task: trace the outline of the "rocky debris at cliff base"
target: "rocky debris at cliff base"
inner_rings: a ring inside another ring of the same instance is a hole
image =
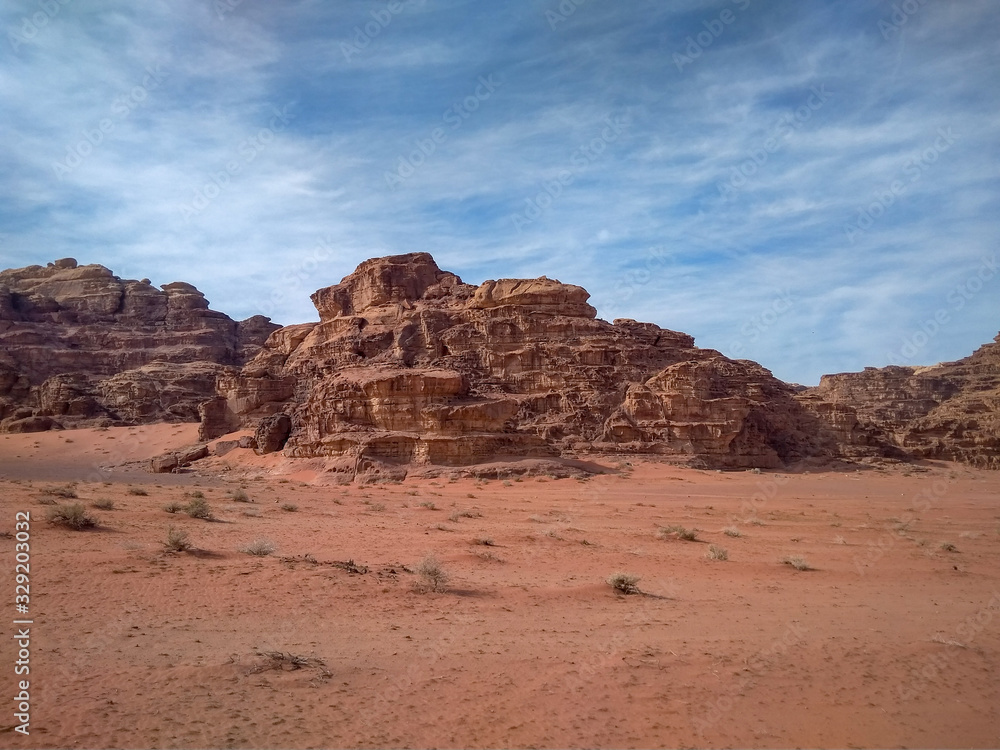
[[[149,471],[153,473],[170,473],[175,472],[187,466],[193,462],[209,456],[209,450],[207,444],[199,444],[153,457],[149,462]]]

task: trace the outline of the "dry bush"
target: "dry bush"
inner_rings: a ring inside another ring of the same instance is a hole
[[[419,507],[425,508],[429,510],[436,510],[437,508],[434,502],[424,501],[418,504]]]
[[[168,513],[174,514],[184,509],[184,506],[178,502],[174,501],[167,504],[162,509]]]
[[[956,545],[950,542],[942,542],[939,546],[941,550],[948,552],[958,552]]]
[[[625,595],[640,593],[637,584],[640,579],[638,576],[622,572],[618,572],[607,578],[607,583],[616,591]]]
[[[88,514],[83,505],[79,503],[67,505],[60,505],[53,508],[47,513],[47,520],[51,523],[62,525],[77,530],[81,530],[97,526],[97,520]]]
[[[782,563],[790,566],[799,571],[809,571],[814,569],[802,558],[795,556],[791,557],[786,557],[781,560]]]
[[[195,497],[185,506],[184,510],[190,517],[213,521],[214,517],[209,506],[204,497]]]
[[[714,560],[724,561],[728,560],[728,551],[724,548],[720,546],[712,544],[709,548],[707,555],[708,558]]]
[[[737,538],[742,537],[742,532],[738,528],[734,526],[724,528],[723,533],[727,536]]]
[[[449,516],[449,520],[453,522],[457,522],[462,518],[480,518],[482,515],[478,510],[463,510],[461,511],[456,511]]]
[[[239,549],[240,552],[254,556],[267,556],[272,554],[276,549],[276,545],[270,540],[261,538],[253,541]]]
[[[128,495],[139,496],[148,496],[148,492],[144,489],[136,487],[129,487],[127,491]]]
[[[110,511],[115,509],[115,504],[113,500],[108,498],[100,498],[92,503],[92,507],[96,509],[105,510]]]
[[[67,485],[60,487],[50,487],[42,490],[42,494],[45,495],[67,499],[74,499],[78,497],[77,493],[72,485]]]
[[[190,541],[188,534],[183,530],[170,526],[167,532],[167,538],[164,544],[169,551],[182,552],[192,549],[193,545]]]
[[[249,496],[243,488],[239,488],[231,493],[231,497],[233,501],[238,502],[245,503],[249,503],[254,502]]]
[[[289,503],[285,503],[281,505],[281,509],[288,512],[295,512],[298,510],[298,506],[294,504]]]
[[[432,591],[439,591],[443,589],[449,578],[436,558],[432,556],[427,556],[420,562],[416,568],[416,572],[420,575],[423,585]]]
[[[677,538],[686,541],[697,541],[698,530],[693,528],[689,529],[679,525],[672,525],[665,527],[661,527],[657,533],[658,538],[663,539]]]
[[[478,537],[473,540],[474,545],[489,546],[495,546],[495,542],[492,538],[488,537]]]

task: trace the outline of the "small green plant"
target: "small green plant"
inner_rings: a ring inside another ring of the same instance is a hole
[[[728,560],[728,551],[724,548],[713,543],[709,548],[707,555],[712,560],[724,561]]]
[[[421,578],[423,585],[432,591],[436,592],[442,590],[446,584],[449,578],[436,558],[432,556],[427,556],[416,566],[416,571]]]
[[[627,595],[639,593],[637,584],[640,579],[638,576],[622,572],[618,572],[607,578],[607,583],[617,592]]]
[[[742,533],[736,526],[731,526],[724,529],[723,532],[726,536],[737,538],[742,537]]]
[[[188,534],[183,530],[170,526],[167,532],[167,538],[164,544],[169,551],[179,552],[183,552],[191,549],[192,547]]]
[[[243,488],[239,488],[231,493],[231,497],[233,501],[238,502],[245,503],[249,503],[253,502],[253,501],[246,492]]]
[[[793,557],[786,557],[781,560],[782,563],[790,566],[799,571],[809,571],[814,569],[802,558],[795,556]]]
[[[679,525],[672,525],[665,527],[661,527],[657,533],[658,538],[663,539],[677,538],[686,541],[697,541],[698,530],[693,528],[689,529]]]
[[[101,498],[91,503],[93,508],[103,510],[110,511],[115,509],[115,504],[113,500],[108,498]]]
[[[97,520],[93,517],[88,515],[83,505],[78,503],[67,505],[59,505],[51,509],[47,515],[47,520],[51,523],[62,525],[77,530],[81,530],[97,526]]]
[[[184,509],[184,507],[180,502],[173,501],[163,506],[163,510],[168,513],[173,514],[178,512]]]
[[[128,494],[134,496],[148,496],[148,493],[145,489],[136,487],[129,487],[127,491]]]
[[[214,517],[208,504],[204,498],[193,498],[183,509],[190,517],[213,521]]]
[[[294,504],[289,503],[285,503],[281,505],[281,509],[288,512],[295,512],[298,510],[298,506]]]
[[[251,556],[267,556],[272,554],[276,549],[276,545],[271,541],[267,539],[256,539],[238,550]]]

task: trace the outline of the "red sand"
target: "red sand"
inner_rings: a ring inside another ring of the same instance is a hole
[[[1000,475],[951,465],[878,471],[795,474],[715,473],[632,459],[624,473],[581,481],[526,478],[522,481],[422,480],[364,487],[305,484],[317,472],[241,451],[211,461],[219,476],[113,474],[105,484],[98,465],[138,459],[193,441],[193,425],[0,436],[0,505],[0,532],[14,532],[16,511],[31,512],[31,735],[14,733],[14,625],[8,624],[0,656],[6,712],[0,720],[1,747],[897,747],[999,746],[1000,738]],[[74,531],[47,523],[42,491],[75,477],[78,502],[112,499],[115,510],[90,510],[101,522],[96,530]],[[416,566],[432,553],[451,578],[440,592],[420,591]],[[164,512],[167,502],[187,503],[195,490],[205,494],[217,522]],[[4,537],[1,581],[12,621],[15,539]],[[164,551],[168,525],[185,530],[198,550],[184,554]],[[640,576],[637,595],[618,595],[605,581],[616,570]],[[268,650],[310,658],[300,670],[269,669]],[[699,528],[698,542],[656,538],[658,526]],[[251,557],[238,549],[259,537],[276,543],[273,556]],[[252,505],[229,498],[243,476]],[[799,572],[780,560],[801,556],[815,569]],[[728,561],[707,559],[710,543],[728,549]],[[328,563],[350,560],[370,570],[362,575]]]

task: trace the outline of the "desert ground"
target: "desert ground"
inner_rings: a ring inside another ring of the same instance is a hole
[[[1000,747],[1000,474],[944,463],[879,467],[801,468],[789,473],[715,472],[631,456],[594,459],[606,472],[587,479],[540,476],[488,480],[442,476],[371,485],[338,484],[317,460],[295,462],[240,450],[196,464],[188,474],[152,475],[141,469],[143,459],[195,441],[195,424],[0,436],[0,551],[8,619],[31,617],[31,735],[14,732],[14,625],[8,624],[0,654],[7,708],[0,722],[2,747],[302,747]],[[16,512],[30,512],[30,613],[18,616],[13,609]],[[80,502],[98,525],[79,531],[45,520],[53,508]],[[626,594],[607,583],[616,572],[636,576],[635,591]],[[202,495],[213,519],[192,517],[184,510]],[[169,528],[192,545],[185,552],[166,549]],[[446,581],[420,570],[427,557],[436,558]]]

